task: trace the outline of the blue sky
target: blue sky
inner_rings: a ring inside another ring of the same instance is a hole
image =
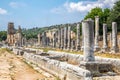
[[[77,22],[81,21],[88,12],[89,11],[93,8],[96,7],[106,8],[111,8],[113,5],[117,0],[2,0],[2,2],[0,2],[0,31],[5,29],[6,31],[8,22],[14,22],[16,28],[19,26],[17,25],[21,25],[22,28],[42,27],[47,26],[58,24],[71,23]]]

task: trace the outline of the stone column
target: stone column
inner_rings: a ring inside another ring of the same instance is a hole
[[[38,34],[38,45],[40,45],[40,34]]]
[[[46,37],[46,46],[49,47],[49,37]]]
[[[120,46],[120,39],[119,37],[118,42],[119,48]]]
[[[54,31],[53,36],[53,48],[57,47],[56,46],[56,33]]]
[[[107,51],[108,47],[107,36],[107,24],[104,23],[103,26],[103,48],[102,49],[104,52]]]
[[[61,49],[63,49],[64,43],[64,28],[61,28]]]
[[[60,50],[61,42],[61,32],[59,27],[58,32],[58,47]]]
[[[95,43],[94,50],[97,51],[100,49],[99,46],[99,16],[96,16],[95,19]]]
[[[91,61],[95,61],[94,52],[94,24],[93,20],[87,20],[82,22],[82,26],[84,30],[84,61],[86,62]]]
[[[64,27],[64,50],[68,49],[67,48],[67,27]]]
[[[82,22],[82,26],[84,30],[84,56],[83,61],[80,62],[80,67],[84,69],[88,70],[92,73],[90,75],[92,76],[101,74],[99,72],[99,68],[100,64],[97,62],[95,62],[94,49],[94,24],[93,20],[86,20]],[[88,80],[93,80],[92,77]],[[87,80],[86,78],[85,80]]]
[[[81,25],[77,24],[77,40],[76,49],[77,51],[80,50],[80,26]]]
[[[110,47],[112,47],[112,34],[110,32],[109,37],[110,40],[109,41]]]
[[[44,36],[42,32],[41,39],[42,39],[41,41],[41,45],[43,48],[43,37],[44,39],[43,35]]]
[[[42,35],[42,46],[45,47],[46,47],[46,32],[43,32]]]
[[[71,51],[75,50],[75,41],[74,38],[71,42]]]
[[[84,49],[84,33],[83,29],[84,30],[82,25],[82,40],[81,47],[81,51],[85,50]]]
[[[119,51],[117,41],[117,23],[116,22],[112,22],[112,47],[111,52],[114,53],[118,52]]]
[[[67,47],[69,51],[71,47],[71,27],[72,26],[68,25],[68,46]]]
[[[25,46],[25,38],[23,36],[22,41],[22,46]]]

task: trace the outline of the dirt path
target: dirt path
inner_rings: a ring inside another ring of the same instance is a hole
[[[0,80],[52,80],[54,79],[49,79],[45,76],[44,75],[39,73],[36,71],[31,67],[24,62],[23,61],[21,58],[16,57],[16,55],[9,53],[6,51],[5,52],[1,53],[3,52],[0,52]]]

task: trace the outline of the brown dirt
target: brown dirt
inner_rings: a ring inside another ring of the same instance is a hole
[[[120,80],[120,76],[104,76],[102,77],[94,77],[93,80]]]
[[[52,79],[48,79],[47,77],[42,74],[41,74],[34,70],[34,69],[24,62],[23,62],[22,58],[18,58],[17,56],[6,51],[2,52],[0,50],[0,80],[53,80],[53,77]]]

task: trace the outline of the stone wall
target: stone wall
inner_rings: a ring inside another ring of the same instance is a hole
[[[23,57],[24,57],[26,61],[33,63],[37,65],[41,68],[47,71],[56,76],[57,76],[62,80],[92,80],[91,72],[87,70],[83,69],[78,66],[77,66],[70,64],[69,64],[65,61],[61,61],[54,59],[51,58],[53,57],[50,53],[50,56],[42,56],[39,54],[30,53],[26,51],[24,51]],[[19,52],[19,49],[13,49],[13,52]]]
[[[30,50],[13,49],[13,52],[18,55],[21,55],[21,52],[26,61],[33,63],[37,65],[41,68],[49,72],[54,75],[59,77],[62,80],[79,80],[86,79],[91,80],[92,76],[91,77],[91,72],[80,67],[79,66],[80,64],[83,60],[83,55],[76,54],[72,54],[64,52],[50,51],[49,51],[46,53],[42,52],[38,50],[37,49],[36,53],[33,53],[31,48],[31,50],[29,49]],[[114,71],[118,73],[120,73],[120,59],[105,58],[99,57],[95,57],[95,59],[98,63],[99,62],[100,67],[99,67],[101,71],[103,70]],[[110,63],[110,65],[106,64],[108,65],[103,64],[102,62],[106,63]]]
[[[57,55],[61,56],[65,61],[66,59],[68,63],[70,63],[74,64],[79,65],[82,60],[83,62],[83,55],[77,54],[72,54],[64,52],[50,51],[48,51],[48,54]],[[106,58],[100,57],[96,56],[98,57],[95,57],[95,61],[99,62],[100,63],[104,62],[112,64],[111,65],[110,68],[112,65],[112,69],[116,72],[120,74],[120,59]],[[109,68],[109,65],[108,67],[104,66],[104,67]]]

